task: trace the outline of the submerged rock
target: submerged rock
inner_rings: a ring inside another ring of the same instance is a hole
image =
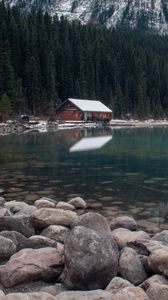
[[[35,202],[39,197],[37,194],[31,193],[29,193],[25,195],[25,202],[28,202],[26,203],[31,204]]]
[[[112,278],[117,275],[118,267],[118,256],[119,258],[118,248],[115,242],[110,235],[104,233],[101,236],[100,232],[96,232],[92,229],[81,226],[76,226],[70,233],[65,242],[65,260],[64,281],[67,288],[74,289],[84,290],[88,289],[92,289],[105,288]]]

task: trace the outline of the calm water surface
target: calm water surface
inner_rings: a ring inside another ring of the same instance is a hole
[[[137,128],[86,130],[73,129],[65,130],[60,130],[54,133],[34,133],[17,136],[0,137],[0,188],[1,194],[8,200],[15,200],[31,202],[43,196],[49,197],[59,200],[66,200],[78,195],[82,196],[88,203],[91,209],[100,211],[110,219],[114,216],[126,214],[134,216],[140,225],[149,231],[154,232],[160,229],[168,229],[168,127],[153,128]]]

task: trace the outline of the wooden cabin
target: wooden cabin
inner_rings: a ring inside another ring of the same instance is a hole
[[[112,111],[100,101],[93,100],[89,100],[75,99],[69,98],[59,106],[56,110],[56,118],[57,120],[76,121],[95,121],[93,122],[99,121],[108,122],[111,120],[112,116]]]

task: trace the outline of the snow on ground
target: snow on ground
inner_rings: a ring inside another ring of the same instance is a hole
[[[103,123],[86,122],[82,121],[81,122],[77,121],[66,121],[61,123],[55,122],[49,122],[46,120],[32,120],[27,124],[22,124],[16,121],[12,121],[10,120],[4,123],[0,123],[0,135],[19,134],[35,131],[43,133],[48,132],[53,132],[58,130],[62,130],[76,128],[91,128],[102,127]],[[168,120],[157,120],[149,119],[144,121],[136,120],[127,120],[113,119],[105,126],[118,128],[127,127],[145,127],[164,126],[168,126]]]

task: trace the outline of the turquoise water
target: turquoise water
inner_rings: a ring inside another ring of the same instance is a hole
[[[90,208],[95,210],[100,211],[110,219],[114,216],[126,214],[133,215],[142,227],[150,227],[150,231],[157,231],[157,228],[168,229],[168,134],[168,127],[156,127],[154,128],[135,128],[87,130],[72,129],[66,130],[60,130],[54,133],[35,133],[12,136],[0,137],[0,187],[1,195],[10,200],[29,201],[29,203],[43,196],[66,201],[74,196],[80,195],[87,201]]]

